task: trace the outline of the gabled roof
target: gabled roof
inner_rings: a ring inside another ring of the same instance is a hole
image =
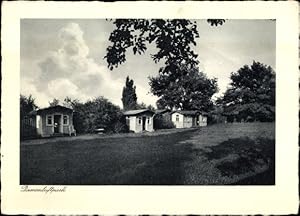
[[[141,114],[146,112],[150,112],[150,113],[154,114],[154,112],[148,109],[140,109],[136,110],[128,110],[123,112],[124,115],[129,116]]]
[[[65,107],[60,105],[55,105],[57,106],[52,106],[40,109],[35,110],[30,112],[29,115],[34,115],[39,114],[45,112],[54,112],[58,111],[56,112],[63,111],[68,112],[72,112],[74,111],[70,108]]]
[[[193,116],[201,114],[202,115],[207,115],[207,113],[202,111],[196,110],[178,110],[171,112],[174,113],[179,113],[183,115]]]

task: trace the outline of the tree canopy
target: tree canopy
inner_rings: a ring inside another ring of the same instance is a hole
[[[223,104],[224,108],[224,113],[225,115],[234,117],[238,119],[242,119],[250,121],[273,121],[275,118],[275,71],[271,67],[258,62],[253,61],[253,64],[250,66],[246,65],[241,68],[236,72],[231,74],[231,81],[230,86],[225,93],[223,98],[218,101]]]
[[[158,107],[163,108],[174,108],[186,110],[193,110],[195,109],[204,111],[208,111],[212,108],[213,104],[211,98],[218,90],[217,83],[217,79],[209,79],[204,73],[199,71],[198,67],[188,67],[187,65],[183,65],[180,67],[181,73],[176,74],[178,76],[171,76],[159,75],[159,76],[150,78],[151,91],[160,98],[157,102]]]
[[[196,21],[184,19],[125,19],[116,19],[112,21],[116,28],[110,33],[109,41],[111,41],[112,45],[108,46],[106,55],[104,58],[107,60],[108,66],[112,71],[114,67],[117,67],[126,61],[126,51],[131,47],[134,54],[143,54],[146,50],[148,45],[154,43],[159,52],[151,55],[152,59],[157,63],[164,58],[166,67],[160,69],[159,73],[166,73],[173,72],[171,67],[175,67],[181,63],[190,64],[194,65],[198,64],[197,55],[192,49],[192,45],[196,45],[195,39],[199,37]],[[208,19],[207,22],[214,26],[222,25],[225,21],[224,19]]]
[[[161,68],[160,73],[169,73],[172,68],[172,65],[177,64],[183,61],[189,64],[198,64],[197,56],[191,48],[191,45],[196,45],[195,38],[199,37],[196,23],[189,20],[181,19],[164,20],[162,19],[153,19],[149,20],[143,19],[117,19],[113,22],[116,27],[110,35],[109,39],[113,44],[107,48],[107,55],[105,56],[108,66],[111,70],[126,61],[126,50],[131,47],[134,54],[143,54],[146,50],[148,44],[154,43],[158,49],[157,53],[151,55],[152,59],[157,63],[163,58],[167,67]]]
[[[207,101],[207,98],[211,97],[211,92],[216,92],[216,81],[206,82],[207,78],[202,73],[199,75],[193,71],[197,66],[199,62],[197,58],[199,56],[192,50],[196,43],[195,39],[199,37],[196,21],[184,19],[152,19],[148,20],[144,19],[117,19],[113,21],[115,28],[110,35],[109,40],[112,44],[108,46],[105,58],[111,71],[126,61],[126,51],[131,47],[133,54],[142,54],[146,51],[148,44],[155,44],[158,51],[150,56],[156,64],[163,60],[165,65],[158,70],[158,77],[150,78],[150,85],[153,94],[159,96],[160,100],[158,103],[173,107],[184,107],[188,108],[193,107],[200,107],[194,104],[190,107],[187,103],[187,99],[192,101],[196,98]],[[198,82],[202,78],[202,84],[212,87],[209,91],[204,91],[196,96],[189,89],[191,87],[184,78],[190,71],[182,68],[185,67],[191,69],[191,73],[189,81],[193,78],[198,77]],[[226,20],[214,19],[210,19],[206,21],[213,26],[222,25]],[[175,84],[179,83],[175,80],[180,80],[181,84],[181,93],[189,94],[182,97],[177,91]],[[166,86],[168,90],[162,91]],[[183,89],[187,87],[188,89]]]

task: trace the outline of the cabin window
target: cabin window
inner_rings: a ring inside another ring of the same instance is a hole
[[[51,115],[47,115],[46,118],[46,126],[52,126],[53,124],[53,116]]]
[[[179,122],[179,115],[176,115],[176,121]]]
[[[69,125],[69,116],[68,115],[64,115],[63,118],[63,125]]]
[[[147,117],[147,124],[150,124],[150,117]]]
[[[140,116],[138,119],[139,124],[143,123],[142,122],[142,118]]]

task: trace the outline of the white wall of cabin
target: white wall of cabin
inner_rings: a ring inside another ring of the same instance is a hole
[[[188,116],[184,116],[184,115],[180,113],[175,112],[171,114],[171,119],[174,124],[176,128],[187,128],[199,126],[207,126],[207,117],[202,115],[200,115],[197,117]],[[179,121],[176,121],[176,116],[178,115],[179,117]],[[198,125],[197,123],[198,121]]]
[[[136,133],[141,132],[142,132],[143,126],[142,120],[143,122],[143,117],[146,117],[145,128],[146,131],[148,131],[152,132],[153,130],[153,115],[145,114],[141,114],[143,115],[129,116],[129,130],[136,132]],[[141,117],[141,121],[139,124],[139,117]],[[149,119],[149,124],[148,121],[148,117]]]
[[[189,128],[195,126],[197,125],[193,125],[193,118],[195,117],[189,116],[183,116],[183,127],[185,128]]]
[[[56,112],[57,113],[45,114],[37,115],[36,118],[36,122],[37,132],[39,136],[45,137],[50,136],[54,134],[54,116],[56,115],[60,115],[60,124],[59,133],[66,134],[70,133],[69,132],[69,126],[73,125],[73,114]],[[52,121],[53,121],[51,126],[46,124],[47,118],[47,116],[52,116]],[[63,124],[63,116],[65,115],[69,116],[68,124],[64,125]]]
[[[207,126],[207,117],[202,115],[199,115],[199,126],[203,127],[201,126]]]
[[[176,128],[184,128],[184,122],[183,124],[184,120],[183,117],[185,117],[181,114],[176,112],[174,113],[172,113],[171,118],[171,119],[174,124]],[[179,117],[179,121],[176,121],[176,116],[178,115]]]

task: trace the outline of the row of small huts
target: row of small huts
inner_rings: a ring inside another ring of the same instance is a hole
[[[45,137],[55,135],[61,135],[65,134],[72,135],[72,134],[76,135],[76,131],[73,124],[73,110],[69,108],[62,106],[58,105],[42,109],[39,109],[30,113],[30,117],[26,119],[21,122],[21,137],[23,133],[24,134],[35,133],[41,137]],[[130,110],[123,112],[126,118],[126,122],[128,126],[130,131],[136,132],[140,132],[147,131],[151,132],[155,130],[154,123],[154,117],[159,114],[161,117],[169,120],[173,123],[176,128],[186,128],[206,126],[207,124],[207,114],[196,110],[180,110],[172,111],[167,109],[161,110],[152,111],[148,109],[140,109],[138,110]]]
[[[154,131],[154,119],[155,115],[160,115],[167,120],[169,120],[173,123],[176,128],[186,128],[206,126],[207,124],[207,114],[196,110],[179,110],[173,111],[166,109],[162,110],[158,110],[154,112],[148,109],[142,109],[138,110],[133,110],[125,111],[124,114],[128,123],[129,130],[136,132],[149,131]]]

